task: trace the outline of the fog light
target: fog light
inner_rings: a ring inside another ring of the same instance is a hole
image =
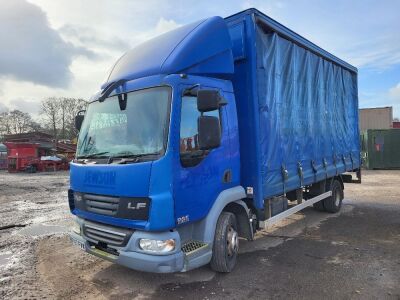
[[[140,239],[139,242],[139,246],[142,250],[150,252],[155,252],[164,253],[173,251],[175,248],[175,241],[174,239],[162,240],[142,239]]]

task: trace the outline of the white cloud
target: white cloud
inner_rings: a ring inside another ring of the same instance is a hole
[[[241,5],[242,9],[256,8],[265,14],[270,15],[274,14],[278,14],[280,9],[286,9],[287,7],[286,3],[282,1],[272,1],[246,0]]]
[[[82,46],[76,47],[62,39],[57,31],[49,27],[45,13],[38,7],[23,0],[3,1],[0,6],[0,40],[7,42],[0,49],[0,76],[3,77],[32,82],[38,84],[58,87],[67,86],[71,81],[74,75],[70,72],[69,67],[74,57],[79,56],[85,56],[91,58],[97,58],[95,53]]]
[[[97,52],[104,51],[115,51],[120,52],[129,49],[130,45],[128,41],[121,38],[116,35],[112,35],[104,34],[100,32],[95,28],[83,25],[73,24],[67,24],[62,26],[58,31],[64,39],[72,43],[77,46],[82,47],[86,47],[92,49]]]
[[[381,36],[374,39],[369,39],[365,41],[359,43],[352,47],[349,47],[346,52],[348,53],[349,58],[356,66],[361,67],[377,69],[378,71],[381,70],[386,69],[395,65],[400,64],[400,37],[397,33],[396,35]]]
[[[105,2],[101,5],[94,5],[94,2],[70,1],[50,1],[32,0],[33,4],[18,0],[6,4],[11,7],[16,3],[22,6],[13,12],[7,10],[7,14],[17,16],[16,21],[20,18],[22,12],[27,9],[30,13],[23,23],[33,19],[32,14],[40,20],[40,32],[49,32],[58,43],[59,49],[52,51],[59,56],[54,62],[46,51],[52,44],[43,39],[37,40],[24,36],[25,47],[17,47],[17,50],[26,50],[22,53],[32,54],[28,47],[47,47],[39,56],[32,55],[33,60],[45,59],[44,63],[36,63],[41,69],[36,71],[25,63],[20,65],[23,72],[27,70],[33,73],[32,78],[25,79],[17,76],[4,76],[0,82],[0,109],[18,109],[31,113],[37,118],[41,100],[53,96],[82,98],[87,99],[98,90],[107,77],[110,69],[117,59],[126,51],[135,45],[179,26],[177,22],[170,18],[156,17],[151,12],[151,5],[133,5],[124,1],[120,2]],[[65,44],[73,52],[67,56],[62,56]],[[1,57],[13,60],[13,53],[8,52]],[[0,2],[0,16],[5,15],[4,5]],[[152,8],[157,7],[162,10],[163,4],[154,4]],[[15,34],[15,30],[7,29],[10,33]],[[77,55],[79,51],[83,54],[87,51],[86,55]],[[17,72],[15,65],[11,71]],[[0,74],[5,71],[2,67]],[[132,6],[138,8],[132,10]],[[57,66],[62,64],[63,68]],[[145,23],[145,28],[141,27]]]
[[[9,111],[9,108],[4,104],[0,102],[0,113]]]
[[[268,15],[346,61],[362,68],[360,74],[365,68],[372,69],[377,75],[387,68],[400,63],[400,36],[398,32],[400,21],[398,14],[400,2],[390,1],[382,5],[361,1],[349,2],[345,0],[328,1],[310,0],[287,1],[283,0],[231,0],[228,5],[224,2],[213,1],[181,0],[173,2],[160,0],[133,1],[117,0],[110,1],[106,0],[29,0],[28,5],[37,6],[36,13],[42,15],[45,21],[41,25],[45,32],[50,32],[61,48],[54,52],[61,57],[53,64],[52,56],[46,54],[52,44],[45,41],[28,37],[23,39],[24,43],[23,47],[9,47],[8,51],[28,50],[30,46],[47,48],[42,57],[49,58],[34,75],[43,81],[47,78],[49,83],[35,84],[41,82],[23,82],[16,76],[0,79],[0,101],[3,106],[13,107],[23,99],[38,103],[44,98],[52,96],[79,97],[87,98],[96,91],[104,81],[113,63],[130,47],[184,24],[215,15],[226,16],[251,7],[257,8]],[[367,95],[365,90],[360,90],[360,103],[367,105],[394,105],[396,111],[398,88],[393,87],[389,93],[387,85],[377,91],[372,84],[368,91],[372,95]],[[28,21],[18,12],[13,13],[4,6],[23,2],[19,0],[0,0],[0,23],[14,15],[16,20]],[[58,86],[52,87],[43,85],[58,81]],[[63,54],[65,49],[75,49],[67,55]],[[8,30],[14,34],[14,27]],[[0,74],[6,70],[1,67]],[[30,68],[22,68],[24,72]]]
[[[159,35],[177,28],[178,27],[182,25],[176,23],[174,20],[170,19],[168,20],[161,17],[158,21],[154,31],[153,30],[154,35]]]
[[[98,90],[105,79],[106,75],[112,64],[120,54],[115,55],[107,60],[96,61],[95,65],[91,60],[84,57],[80,57],[76,59],[71,63],[70,68],[71,72],[75,75],[71,87],[63,87],[57,88],[34,84],[30,82],[7,79],[2,81],[4,94],[0,98],[0,102],[11,109],[19,109],[25,112],[31,112],[36,118],[38,115],[40,103],[43,99],[54,96],[61,97],[71,97],[88,99],[92,94]]]
[[[168,20],[162,17],[157,21],[157,22],[156,26],[152,29],[145,31],[142,32],[136,35],[136,39],[135,44],[138,44],[157,36],[177,28],[181,26],[180,24],[171,19]]]
[[[30,114],[34,116],[38,116],[40,113],[41,107],[39,102],[37,101],[31,100],[27,100],[23,98],[18,98],[20,99],[13,99],[9,104],[12,109],[16,109]]]
[[[371,107],[375,107],[392,106],[393,108],[393,117],[400,118],[400,81],[399,83],[387,90],[383,92],[371,93],[366,93],[364,92],[360,93],[360,106],[363,108]]]
[[[398,102],[399,106],[400,104],[400,81],[397,85],[389,89],[389,94],[390,98]]]
[[[400,28],[400,19],[398,15],[400,5],[400,1],[387,1],[384,6],[376,2],[338,0],[334,1],[302,0],[291,1],[277,0],[266,1],[260,0],[247,0],[242,3],[242,8],[255,7],[268,15],[326,50],[360,68],[365,67],[380,70],[400,63],[400,36],[396,28]]]

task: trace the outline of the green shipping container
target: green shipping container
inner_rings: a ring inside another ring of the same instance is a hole
[[[363,132],[361,136],[361,147],[363,162],[363,166],[368,169],[400,169],[400,129],[370,129]]]

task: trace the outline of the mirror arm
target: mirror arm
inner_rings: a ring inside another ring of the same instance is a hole
[[[182,96],[197,96],[197,92],[193,91],[197,88],[200,88],[200,84],[195,84],[190,87],[184,90],[183,91]]]
[[[219,103],[220,107],[224,106],[228,104],[227,100],[223,97],[221,95],[221,99]]]
[[[102,91],[100,96],[97,100],[100,102],[103,102],[112,92],[114,90],[124,84],[127,80],[125,79],[120,79],[119,81],[113,82],[106,86],[106,88]]]

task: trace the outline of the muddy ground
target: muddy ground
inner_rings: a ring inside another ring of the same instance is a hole
[[[9,174],[0,171],[0,299],[202,299],[273,299],[278,298],[335,299],[400,299],[400,171],[364,171],[363,185],[347,184],[345,188],[345,201],[340,214],[319,213],[310,208],[292,217],[280,226],[266,232],[260,232],[254,242],[241,241],[241,251],[236,269],[231,274],[216,274],[207,266],[187,273],[167,274],[151,274],[134,271],[102,260],[82,252],[70,244],[66,233],[72,221],[67,204],[68,173]]]

